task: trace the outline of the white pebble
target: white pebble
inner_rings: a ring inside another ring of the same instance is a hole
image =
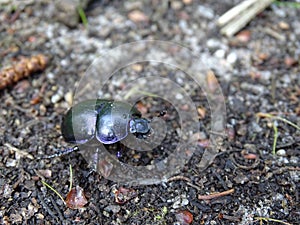
[[[278,156],[286,156],[286,151],[283,149],[278,150],[276,153]]]
[[[229,54],[228,55],[226,59],[227,62],[231,64],[234,64],[237,60],[238,58],[236,53],[232,52]]]
[[[216,57],[221,59],[224,58],[226,53],[225,50],[221,49],[218,49],[214,54]]]
[[[181,93],[177,93],[175,97],[178,101],[179,100],[183,99],[183,95]]]

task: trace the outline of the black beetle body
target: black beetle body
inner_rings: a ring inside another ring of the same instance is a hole
[[[135,108],[128,104],[123,102],[103,99],[91,99],[79,103],[70,108],[64,117],[61,127],[61,132],[66,142],[77,144],[83,144],[94,138],[104,144],[113,144],[125,138],[128,134],[128,132],[139,135],[148,133],[150,130],[150,125],[148,120],[144,118],[141,118],[141,113]]]

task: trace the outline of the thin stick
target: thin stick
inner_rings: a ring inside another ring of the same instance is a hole
[[[265,1],[258,0],[260,1],[256,1],[254,5],[253,3],[253,6],[246,10],[245,11],[242,15],[237,18],[236,17],[225,26],[222,28],[220,32],[225,35],[229,37],[233,36],[236,33],[241,29],[248,24],[248,22],[252,19],[259,13],[269,6],[274,0],[263,0]]]
[[[18,153],[19,155],[24,156],[28,158],[33,160],[35,158],[30,154],[15,147],[8,143],[3,144],[10,149]]]
[[[291,225],[293,224],[289,223],[279,220],[271,218],[263,217],[255,217],[254,219],[262,221],[264,220],[265,221],[271,221],[281,223],[287,225]]]
[[[207,195],[198,195],[198,199],[201,200],[209,200],[220,197],[227,195],[228,195],[234,192],[234,189],[230,189],[228,190],[223,192]]]
[[[178,180],[183,180],[189,182],[191,182],[190,178],[178,175],[179,176],[175,176],[168,179],[167,181],[170,182]]]
[[[273,146],[272,150],[272,154],[275,155],[276,153],[276,148],[278,136],[278,131],[276,123],[275,122],[273,123],[274,137]]]
[[[243,2],[242,2],[229,10],[221,16],[218,20],[218,25],[221,26],[225,25],[226,24],[235,17],[239,15],[243,11],[255,3],[258,0],[247,0]]]

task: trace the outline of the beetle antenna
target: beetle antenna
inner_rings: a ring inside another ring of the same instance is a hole
[[[42,157],[39,159],[48,159],[58,157],[64,155],[66,155],[72,152],[79,151],[79,147],[77,146],[75,146],[71,148],[67,148],[59,152],[52,155]]]

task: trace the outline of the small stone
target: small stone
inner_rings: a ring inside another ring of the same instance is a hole
[[[36,213],[36,218],[42,220],[44,219],[44,215],[40,213],[38,213],[37,215]]]
[[[177,10],[181,9],[183,5],[182,2],[178,1],[172,1],[171,3],[171,7],[173,10]]]
[[[222,43],[217,39],[212,39],[214,38],[210,39],[206,42],[206,46],[210,49],[218,48],[218,47],[222,46]]]
[[[46,170],[38,170],[39,173],[46,178],[50,178],[52,175],[52,171],[48,169],[44,169]]]
[[[182,0],[184,4],[188,5],[191,4],[193,0]]]
[[[261,95],[265,90],[265,87],[261,85],[255,84],[251,84],[246,82],[242,82],[240,86],[242,90],[249,91],[257,95]]]
[[[120,207],[119,205],[108,205],[107,208],[106,206],[104,210],[108,212],[113,212],[115,214],[119,212],[121,208]]]
[[[172,206],[172,208],[176,209],[179,208],[180,208],[189,204],[189,200],[185,197],[187,196],[182,195],[181,196],[177,196],[174,200],[174,202]]]
[[[199,5],[198,7],[198,11],[199,15],[205,18],[209,19],[213,19],[214,17],[214,12],[211,8],[203,6],[204,5]]]
[[[299,158],[295,156],[291,156],[290,161],[290,162],[294,164],[298,164],[299,162]]]
[[[128,14],[128,18],[134,22],[136,23],[143,22],[147,22],[149,19],[147,15],[146,15],[142,12],[138,10],[135,10],[133,11]]]
[[[247,176],[243,175],[239,175],[235,177],[234,180],[237,184],[244,184],[249,181],[249,178]]]
[[[183,95],[181,93],[177,93],[175,97],[178,101],[179,100],[183,99]]]
[[[10,221],[14,224],[18,224],[22,222],[23,220],[21,215],[19,214],[11,214],[10,217]]]
[[[54,94],[51,98],[51,102],[54,104],[59,102],[63,97],[63,93],[62,89],[60,89],[55,93],[57,94]]]
[[[246,144],[245,143],[244,148],[248,150],[246,151],[252,152],[256,152],[256,145],[252,144]]]
[[[283,21],[280,21],[278,24],[281,29],[284,30],[288,30],[290,28],[289,24]]]
[[[248,30],[244,30],[240,32],[236,35],[237,40],[242,43],[246,43],[250,41],[251,37],[251,32]]]
[[[286,156],[286,151],[284,149],[280,149],[275,153],[279,156]]]
[[[141,1],[124,1],[124,8],[128,11],[139,9],[142,9],[143,7],[143,2]]]
[[[103,27],[100,31],[99,29],[98,35],[99,33],[99,37],[103,38],[107,38],[110,34],[112,30],[111,27]]]
[[[226,56],[226,60],[229,64],[233,64],[231,65],[235,64],[238,58],[237,54],[234,52],[230,52],[232,53],[228,54],[227,58]]]
[[[65,101],[67,102],[69,106],[71,106],[73,101],[73,94],[70,90],[69,92],[67,92],[64,96]]]
[[[297,60],[294,59],[294,58],[287,56],[286,58],[285,56],[284,62],[287,67],[290,67],[296,64],[297,64]]]
[[[181,206],[185,206],[189,204],[189,200],[185,198],[183,200],[182,198]]]
[[[237,134],[241,136],[245,136],[247,133],[247,126],[245,124],[241,124],[238,128],[237,130]]]
[[[131,67],[134,71],[139,72],[141,72],[143,70],[143,66],[140,64],[133,64]]]
[[[254,121],[251,123],[251,128],[254,133],[259,133],[263,131],[263,128],[260,127],[259,124]]]
[[[7,198],[11,197],[11,195],[13,191],[12,187],[10,185],[6,184],[5,183],[2,187],[2,191],[3,189],[2,194],[3,198]]]
[[[16,167],[17,163],[17,160],[9,158],[8,158],[6,163],[5,166],[8,167]]]
[[[50,72],[46,74],[47,78],[50,80],[54,79],[55,78],[55,74],[51,72]]]
[[[226,51],[222,49],[218,49],[214,54],[217,58],[223,59],[225,57]]]
[[[109,218],[110,216],[109,212],[105,211],[103,211],[103,215]]]
[[[291,171],[289,172],[290,174],[291,179],[295,182],[299,182],[300,178],[300,172],[298,171]]]
[[[263,61],[267,60],[269,58],[269,54],[264,52],[260,52],[258,55],[258,58]]]
[[[43,116],[46,114],[47,110],[48,109],[44,106],[46,105],[40,105],[39,107],[40,115]]]
[[[273,197],[273,201],[282,201],[284,199],[284,195],[283,195],[279,193],[278,193],[274,196]]]

